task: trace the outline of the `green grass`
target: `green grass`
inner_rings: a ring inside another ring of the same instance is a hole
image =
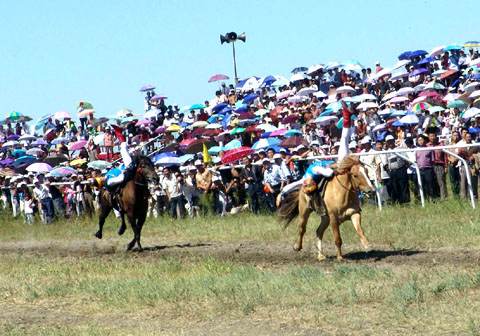
[[[210,334],[211,329],[220,330],[217,334],[247,334],[258,333],[254,326],[260,324],[266,334],[282,334],[282,328],[292,327],[300,333],[320,331],[333,334],[479,334],[480,330],[477,313],[480,308],[480,265],[456,260],[410,262],[406,255],[401,263],[359,260],[342,263],[330,260],[323,263],[316,263],[311,249],[284,262],[281,257],[293,254],[287,246],[295,240],[296,224],[284,231],[273,217],[244,214],[226,219],[212,217],[173,221],[166,217],[148,220],[143,233],[144,247],[188,243],[214,244],[199,251],[194,248],[171,248],[148,251],[144,253],[124,253],[121,249],[131,238],[131,230],[119,239],[116,233],[117,221],[111,218],[105,226],[103,242],[91,236],[96,230],[96,220],[73,220],[48,226],[38,223],[32,226],[3,218],[0,225],[0,334],[11,335],[34,334],[43,335]],[[445,247],[446,254],[461,249],[475,252],[480,243],[479,218],[466,202],[452,201],[428,204],[425,210],[417,206],[386,208],[381,212],[370,206],[365,207],[363,225],[371,244],[385,250],[406,249],[426,250]],[[238,244],[270,248],[267,253],[279,255],[275,258],[263,260],[261,250],[252,258],[234,251]],[[347,221],[341,229],[344,242],[351,250],[360,251],[360,242],[351,224]],[[314,244],[315,216],[311,219],[306,241],[310,246]],[[333,257],[331,234],[329,229],[326,236],[327,247]],[[114,245],[113,251],[96,247]],[[226,243],[222,250],[216,250],[217,245]],[[289,328],[283,334],[293,334]]]

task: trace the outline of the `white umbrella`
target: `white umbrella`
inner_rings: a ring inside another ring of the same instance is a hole
[[[444,53],[444,50],[445,46],[440,46],[433,48],[430,54],[430,57],[434,57]]]
[[[313,65],[308,68],[307,73],[307,74],[311,74],[319,70],[324,68],[324,65],[320,64],[316,64],[318,65]]]
[[[384,124],[380,124],[374,127],[372,131],[373,132],[375,132],[380,131],[385,129],[386,125],[386,123],[382,123]]]
[[[222,128],[222,125],[218,123],[213,123],[211,124],[210,124],[206,126],[205,125],[205,129],[215,129]]]
[[[272,132],[278,129],[274,126],[270,124],[261,124],[256,127],[263,130],[266,132]]]
[[[259,82],[256,78],[252,76],[247,80],[241,89],[243,90],[241,91],[247,91],[258,88],[261,83],[259,83]]]
[[[408,60],[399,60],[392,68],[392,70],[395,70],[400,68],[410,63],[410,61]]]
[[[124,118],[125,117],[132,114],[132,110],[128,109],[120,109],[116,114],[116,116]]]
[[[10,140],[12,141],[8,141],[3,144],[2,147],[13,147],[20,144],[19,143],[18,141]]]
[[[155,162],[155,165],[164,166],[174,165],[178,165],[179,166],[181,164],[179,159],[178,157],[168,156],[160,159]]]
[[[397,72],[399,73],[392,74],[391,79],[390,77],[390,81],[394,81],[400,79],[404,77],[406,77],[410,74],[407,72]]]
[[[296,95],[295,96],[289,97],[288,100],[289,103],[298,103],[302,101],[304,99],[309,99],[308,97],[304,97]]]
[[[335,122],[336,122],[339,120],[338,117],[334,116],[321,116],[316,119],[315,119],[314,123],[317,123],[318,125],[325,126],[329,125],[332,121]]]
[[[475,99],[476,98],[480,97],[480,90],[475,90],[477,91],[473,91],[469,96],[469,98]]]
[[[362,103],[356,108],[361,109],[378,108],[378,104],[375,102],[364,102]]]
[[[396,96],[402,96],[411,94],[415,93],[415,89],[409,87],[405,87],[400,89],[396,92]]]
[[[404,124],[418,124],[419,122],[419,118],[415,115],[417,114],[410,113],[399,119],[400,122]]]
[[[36,137],[29,134],[25,134],[21,136],[20,135],[19,141],[23,141],[36,140]]]
[[[342,68],[346,71],[361,71],[363,68],[363,66],[359,64],[355,64],[351,63],[346,65]]]
[[[419,92],[424,90],[427,85],[428,84],[421,84],[417,85],[414,89],[415,92]]]
[[[381,77],[385,75],[387,75],[391,73],[392,69],[390,68],[384,68],[373,76],[372,75],[371,81],[375,81],[379,79]]]
[[[395,91],[393,92],[391,92],[385,95],[382,99],[382,101],[386,101],[391,99],[392,98],[397,96],[397,92]]]
[[[349,86],[339,86],[341,87],[337,88],[336,92],[339,93],[352,93],[356,92],[355,89]]]
[[[475,91],[476,86],[480,86],[480,82],[474,82],[469,84],[464,87],[465,92],[471,92]]]
[[[325,98],[327,95],[321,91],[318,91],[312,95],[316,96],[314,97],[321,98]]]
[[[465,111],[465,112],[462,117],[463,119],[467,119],[471,118],[480,113],[480,109],[475,107],[473,107]]]
[[[303,74],[301,73],[297,73],[293,75],[292,75],[290,79],[291,82],[302,80],[306,78],[307,77]]]
[[[378,99],[379,98],[372,94],[361,94],[361,95],[354,97],[356,98],[360,101],[362,102],[368,100],[373,100],[377,101]]]
[[[389,115],[395,112],[397,112],[397,110],[392,108],[388,108],[377,112],[378,115]]]
[[[318,91],[317,90],[311,87],[307,87],[298,91],[297,95],[302,96],[309,96],[309,95],[314,93]]]
[[[42,149],[38,148],[32,148],[28,150],[27,149],[26,154],[31,155],[36,155],[45,153]]]
[[[97,134],[96,134],[93,139],[94,144],[99,145],[103,144],[104,140],[104,133],[102,132]]]

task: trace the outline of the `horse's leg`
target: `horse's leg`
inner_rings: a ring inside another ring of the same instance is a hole
[[[120,210],[121,220],[122,223],[117,232],[119,236],[120,235],[123,235],[126,229],[125,214],[122,210],[121,212]]]
[[[108,205],[107,202],[103,201],[101,205],[101,210],[99,218],[99,230],[94,234],[96,238],[102,239],[102,234],[103,226],[107,217],[112,209],[112,207],[109,203]]]
[[[137,231],[135,235],[138,248],[139,248],[139,251],[143,251],[143,249],[140,242],[141,235],[141,231],[144,223],[146,219],[146,213],[142,213],[142,214],[137,220],[136,227],[137,225]]]
[[[317,237],[318,257],[317,257],[319,261],[325,260],[326,258],[324,254],[323,253],[323,248],[322,241],[324,233],[330,222],[329,217],[325,216],[321,216],[321,223],[317,229],[316,233]]]
[[[330,219],[334,240],[337,250],[337,260],[341,261],[342,260],[343,260],[341,248],[342,244],[342,241],[339,228],[340,224],[338,219],[336,217],[332,216]]]
[[[127,213],[127,217],[130,224],[134,233],[134,237],[132,241],[127,245],[127,251],[131,250],[134,246],[136,242],[137,234],[137,230],[136,219],[131,212],[133,211],[129,212],[131,213]]]
[[[294,244],[294,249],[295,251],[299,251],[302,249],[303,237],[306,231],[306,227],[311,211],[308,207],[308,202],[306,202],[305,195],[301,194],[299,196],[299,230],[298,239],[295,245]]]
[[[361,240],[362,244],[366,250],[369,250],[370,249],[370,245],[368,241],[363,232],[361,225],[361,215],[360,213],[356,213],[351,216],[351,220],[357,233]]]

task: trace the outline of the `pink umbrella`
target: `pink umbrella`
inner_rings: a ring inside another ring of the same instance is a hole
[[[153,121],[147,120],[139,120],[139,121],[134,125],[138,127],[138,126],[150,124]]]
[[[48,172],[52,170],[53,169],[49,164],[40,162],[39,162],[29,165],[26,169],[27,171],[32,172]]]
[[[189,138],[191,139],[186,139],[180,142],[180,146],[185,146],[185,147],[187,146],[191,143],[197,140],[193,138]]]
[[[169,98],[167,96],[160,94],[158,94],[154,96],[149,100],[153,101],[157,101],[162,100]]]
[[[87,143],[87,141],[85,140],[80,140],[70,145],[68,149],[70,150],[68,151],[74,151],[82,149]]]
[[[159,134],[165,132],[166,128],[165,126],[158,126],[160,127],[156,128],[154,132],[157,134]]]
[[[71,116],[69,112],[65,111],[60,111],[58,112],[57,112],[53,115],[54,119],[60,119],[71,118]]]
[[[286,90],[281,92],[276,95],[277,100],[278,100],[291,96],[289,95],[294,93],[294,90]]]
[[[218,74],[213,76],[208,80],[209,83],[222,80],[227,80],[230,78],[227,76],[222,74]]]
[[[418,97],[414,100],[413,100],[412,104],[414,104],[425,101],[428,98],[425,96],[419,96],[421,97]]]
[[[285,134],[288,130],[286,129],[280,129],[276,130],[272,132],[271,132],[269,136],[272,137],[281,136]]]
[[[423,91],[418,95],[420,96],[431,97],[435,97],[440,95],[435,91],[427,90],[428,91]]]
[[[399,97],[395,97],[390,100],[389,103],[399,103],[404,102],[410,100],[406,97],[402,96],[397,96]]]

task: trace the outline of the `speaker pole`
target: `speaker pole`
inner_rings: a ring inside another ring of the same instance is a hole
[[[234,66],[235,80],[235,87],[238,83],[238,80],[236,64],[235,49],[235,42],[232,41],[233,55]]]

